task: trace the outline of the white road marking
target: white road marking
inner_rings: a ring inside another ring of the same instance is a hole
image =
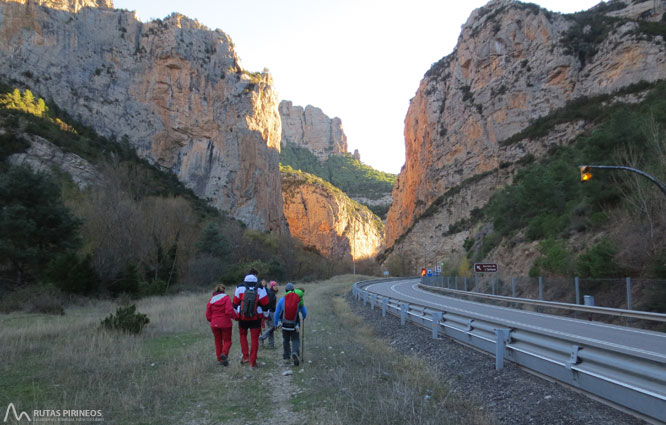
[[[626,332],[644,335],[648,335],[652,337],[666,338],[666,334],[651,332],[633,328],[622,327],[622,326],[606,324],[598,322],[587,322],[583,322],[588,326],[592,326],[609,329],[620,330]],[[480,304],[473,301],[464,300],[430,292],[419,288],[418,283],[412,285],[412,289],[418,292],[430,295],[433,295],[446,298],[452,298],[463,303],[474,304]],[[484,304],[485,306],[513,312],[520,311],[522,314],[543,317],[543,314],[522,310],[518,310],[506,307]],[[581,324],[580,320],[560,316],[556,316],[557,320]]]
[[[395,289],[398,285],[409,284],[410,281],[401,281],[391,285],[390,290],[402,296],[422,303],[426,303],[443,307],[448,311],[455,311],[470,314],[493,321],[501,320],[503,322],[516,325],[530,329],[549,332],[553,334],[568,338],[573,337],[606,346],[628,350],[666,359],[665,353],[654,352],[600,340],[567,333],[524,323],[484,314],[473,311],[445,305],[415,297]],[[484,305],[486,307],[490,307],[498,309],[543,317],[544,316],[537,313],[518,311],[510,308]],[[425,291],[417,287],[418,283],[411,286],[413,290],[427,294],[429,296],[444,297],[444,296]],[[620,327],[594,323],[589,324],[617,330]],[[464,303],[477,305],[479,304],[470,301],[454,299]],[[645,332],[636,331],[632,329],[620,328],[624,331],[634,331],[637,333],[648,334]],[[372,284],[369,288],[381,284]],[[656,336],[650,332],[649,336]],[[573,319],[564,319],[573,322]],[[554,319],[560,319],[559,317]]]

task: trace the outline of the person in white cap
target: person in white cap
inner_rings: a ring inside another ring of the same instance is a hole
[[[257,355],[259,343],[259,338],[261,330],[261,319],[263,315],[263,311],[268,308],[269,300],[266,290],[258,284],[257,271],[252,269],[244,279],[244,282],[236,288],[233,301],[233,305],[239,316],[239,330],[242,355],[241,364],[249,363],[252,368],[257,367]],[[248,351],[248,344],[247,335],[249,329],[251,336],[251,344]]]

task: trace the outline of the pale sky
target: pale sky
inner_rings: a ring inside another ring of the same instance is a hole
[[[196,20],[212,29],[221,29],[232,38],[243,67],[252,72],[269,68],[280,100],[289,100],[300,106],[312,105],[321,108],[326,115],[340,118],[347,136],[349,152],[359,149],[363,162],[383,171],[397,173],[405,162],[403,129],[406,112],[423,76],[432,64],[453,51],[462,26],[473,10],[488,3],[484,0],[248,0],[114,0],[114,7],[137,11],[142,22],[165,17],[175,11]],[[587,9],[597,4],[598,0],[536,0],[537,4],[551,10],[566,13]]]

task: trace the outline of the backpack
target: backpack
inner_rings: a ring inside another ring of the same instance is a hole
[[[240,311],[240,315],[242,319],[253,319],[257,312],[257,298],[258,300],[257,290],[256,286],[247,286],[242,299],[241,304]]]
[[[282,329],[284,330],[291,331],[295,330],[298,321],[298,317],[300,298],[295,292],[288,292],[284,297],[284,308],[282,320]]]

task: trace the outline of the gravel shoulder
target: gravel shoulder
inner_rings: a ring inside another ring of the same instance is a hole
[[[496,371],[493,357],[464,346],[445,336],[435,341],[429,331],[411,323],[401,326],[399,318],[389,315],[382,317],[380,308],[373,310],[354,299],[350,291],[347,295],[347,301],[354,312],[364,319],[365,323],[373,328],[378,338],[385,340],[400,353],[415,355],[428,361],[434,366],[442,380],[446,381],[452,393],[471,400],[498,424],[518,425],[523,424],[581,425],[598,424],[609,425],[644,424],[645,422],[592,399],[582,393],[531,374],[508,362],[502,371]]]

